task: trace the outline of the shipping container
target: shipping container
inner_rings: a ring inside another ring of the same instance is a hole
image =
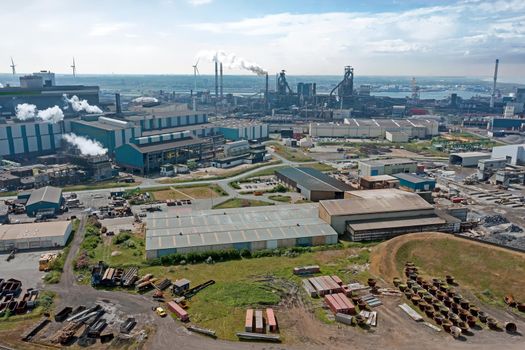
[[[270,308],[267,308],[266,311],[268,326],[269,331],[272,332],[277,332],[277,322],[275,317],[274,310]]]
[[[247,309],[246,313],[245,326],[245,332],[253,332],[253,328],[254,310],[252,309]]]
[[[264,333],[264,322],[262,310],[256,310],[255,313],[255,332],[258,333]]]
[[[188,322],[189,320],[189,316],[187,312],[183,309],[178,304],[173,301],[171,301],[167,303],[167,305],[168,309],[177,315],[178,318],[183,322]]]
[[[343,284],[343,281],[337,276],[333,275],[335,276],[330,277],[340,286],[344,285]]]

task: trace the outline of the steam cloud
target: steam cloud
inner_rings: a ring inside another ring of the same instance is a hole
[[[224,65],[228,68],[232,69],[236,68],[250,71],[260,76],[267,74],[267,71],[257,64],[246,60],[244,58],[240,57],[233,53],[227,53],[223,51],[210,51],[202,51],[196,56],[199,58],[209,60],[209,61],[222,63]]]
[[[18,104],[16,107],[16,118],[23,121],[29,119],[34,119],[36,116],[37,111],[36,106],[36,105],[24,103],[22,104]]]
[[[80,100],[78,96],[74,95],[70,98],[65,94],[64,93],[63,98],[67,105],[65,109],[69,108],[69,103],[75,112],[85,111],[87,113],[103,113],[103,112],[98,106],[90,105],[87,100]]]
[[[0,83],[0,88],[3,88],[4,87],[2,83]]]
[[[25,103],[17,105],[16,110],[16,119],[23,121],[30,119],[39,119],[53,124],[62,121],[64,117],[63,111],[57,106],[51,107],[44,110],[37,110],[36,105],[30,104]]]
[[[133,103],[141,104],[150,103],[158,103],[158,99],[153,97],[149,97],[141,96],[143,97],[139,97],[132,100]]]
[[[107,153],[108,149],[103,147],[100,142],[89,139],[82,136],[79,136],[73,133],[65,134],[64,133],[63,137],[67,142],[73,145],[79,149],[82,155],[94,156],[103,155]]]

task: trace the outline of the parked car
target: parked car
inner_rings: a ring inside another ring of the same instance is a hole
[[[167,314],[163,308],[161,307],[157,307],[155,310],[156,313],[161,317],[166,317],[167,315]]]

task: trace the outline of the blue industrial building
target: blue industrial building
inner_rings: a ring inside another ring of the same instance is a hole
[[[47,213],[58,214],[62,205],[64,201],[62,194],[62,189],[55,187],[47,186],[32,191],[26,204],[26,212],[28,216],[35,216],[43,212]]]
[[[225,139],[233,141],[244,140],[256,140],[260,141],[269,138],[268,124],[258,122],[241,120],[224,119],[213,123],[218,127],[219,132],[223,134]]]
[[[35,121],[22,122],[6,121],[0,124],[0,155],[15,158],[26,157],[32,155],[50,153],[55,153],[57,149],[61,147],[63,128],[64,130],[64,122],[60,122],[53,124],[42,121],[39,122]]]
[[[489,128],[491,130],[522,130],[525,126],[525,119],[517,118],[492,118],[490,119]]]
[[[414,174],[406,173],[399,173],[392,175],[398,179],[399,179],[399,183],[400,187],[404,187],[410,190],[415,192],[422,191],[430,191],[434,190],[436,184],[436,180],[432,178],[427,177]]]

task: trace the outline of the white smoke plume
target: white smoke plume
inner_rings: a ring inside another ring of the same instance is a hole
[[[67,109],[70,103],[72,109],[76,112],[84,111],[91,114],[96,113],[103,113],[103,112],[98,106],[90,105],[87,100],[80,100],[78,96],[74,95],[70,98],[65,94],[64,93],[63,97],[67,105],[64,109]]]
[[[149,97],[141,96],[143,97],[139,97],[132,100],[132,102],[137,104],[154,103],[158,103],[158,99],[157,99],[153,97]]]
[[[0,88],[3,88],[4,87],[2,83],[0,83]]]
[[[57,106],[53,106],[55,107],[51,107],[44,110],[39,110],[35,118],[52,123],[57,123],[63,120],[64,118],[64,114],[62,110]]]
[[[79,149],[82,155],[97,156],[106,154],[108,151],[108,149],[103,147],[101,143],[97,141],[92,140],[82,136],[79,136],[73,133],[63,134],[63,138],[69,143],[73,145]]]
[[[211,51],[207,50],[205,51],[201,51],[197,56],[198,58],[221,63],[225,66],[230,69],[242,69],[250,71],[260,76],[267,74],[267,71],[257,64],[246,60],[244,58],[240,57],[233,53],[227,53],[223,51]]]
[[[34,119],[36,117],[37,111],[36,105],[24,103],[22,104],[18,104],[15,109],[16,111],[16,117],[17,119],[22,121],[30,119]]]

